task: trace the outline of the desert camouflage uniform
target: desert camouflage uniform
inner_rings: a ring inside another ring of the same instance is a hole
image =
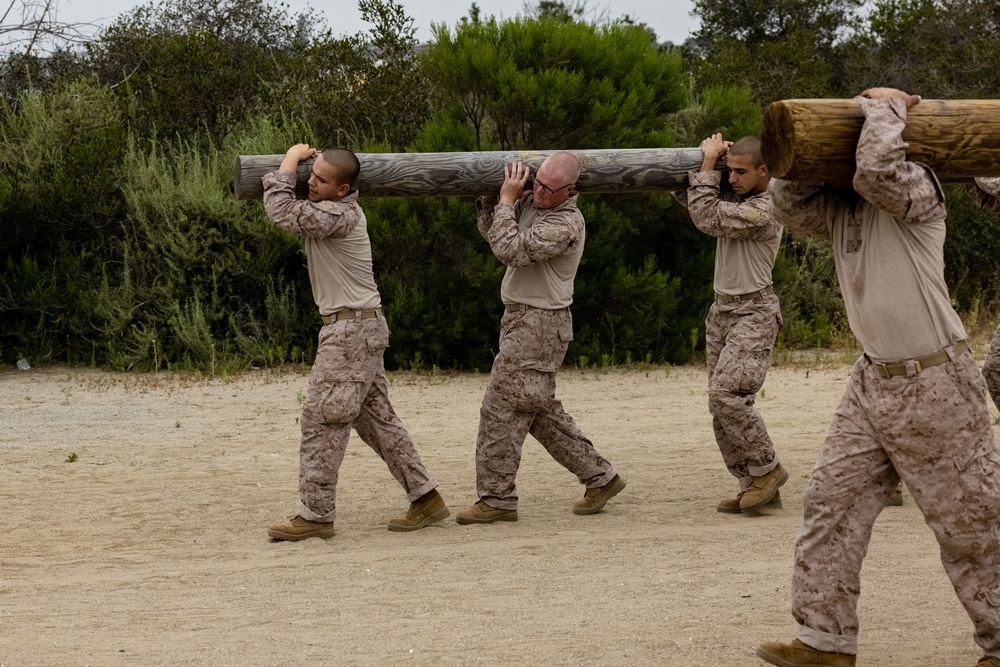
[[[542,210],[533,207],[533,197],[529,194],[514,205],[494,204],[495,198],[482,198],[479,203],[478,227],[496,256],[508,267],[501,293],[506,309],[501,321],[500,345],[482,403],[476,453],[477,492],[481,500],[496,509],[517,509],[516,474],[520,463],[524,439],[529,433],[538,440],[554,459],[572,473],[588,488],[605,486],[617,475],[615,468],[599,454],[555,397],[556,375],[573,337],[572,317],[568,307],[572,297],[572,283],[585,240],[584,221],[576,206],[577,194],[553,209]],[[537,278],[522,282],[523,270],[554,272],[556,285]]]
[[[998,327],[993,336],[988,353],[982,364],[982,374],[987,385],[989,393],[995,405],[1000,409],[1000,327]]]
[[[992,340],[989,351],[982,365],[982,373],[987,384],[988,389],[994,403],[1000,409],[1000,327],[998,327]],[[966,188],[973,200],[983,209],[992,212],[1000,212],[1000,178],[976,178],[975,184]]]
[[[854,192],[774,180],[770,189],[774,214],[788,227],[831,239],[850,325],[866,352],[855,365],[845,393],[825,439],[803,497],[804,521],[796,541],[792,588],[792,614],[800,624],[799,640],[817,649],[851,654],[857,653],[859,575],[875,521],[901,477],[939,543],[943,565],[976,630],[975,639],[987,655],[1000,657],[1000,457],[994,445],[982,379],[971,352],[956,353],[955,346],[966,337],[960,319],[951,307],[943,275],[944,199],[934,175],[925,166],[905,161],[902,133],[907,111],[901,100],[859,100],[867,117],[858,144]],[[912,359],[944,350],[950,360],[921,369]],[[902,362],[906,375],[883,376],[878,363]]]
[[[336,514],[336,485],[352,427],[386,464],[394,478],[402,485],[410,503],[437,487],[437,480],[427,472],[413,442],[389,401],[383,359],[390,332],[380,310],[380,299],[371,272],[371,255],[365,217],[357,201],[357,190],[337,202],[314,202],[295,200],[293,172],[278,172],[264,175],[264,205],[269,217],[281,228],[304,238],[314,298],[324,317],[345,311],[355,311],[355,317],[331,321],[320,329],[316,359],[312,367],[301,419],[299,516],[310,521],[333,522]],[[364,311],[378,313],[373,317],[360,317]]]
[[[756,394],[764,383],[772,351],[781,322],[779,298],[773,293],[751,299],[726,302],[725,296],[755,292],[771,286],[771,275],[783,228],[771,216],[769,195],[765,192],[741,200],[730,190],[720,191],[721,171],[692,171],[689,175],[690,187],[686,193],[676,193],[677,199],[689,209],[693,222],[699,230],[717,238],[715,287],[718,294],[706,318],[706,355],[709,385],[709,405],[716,441],[728,470],[739,480],[740,492],[745,491],[754,477],[761,477],[775,468],[779,461],[761,415],[755,407]]]

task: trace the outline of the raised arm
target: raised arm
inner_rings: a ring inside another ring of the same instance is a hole
[[[505,167],[504,174],[505,178],[500,190],[499,202],[491,208],[490,201],[485,198],[479,202],[478,227],[496,257],[505,265],[516,268],[530,265],[562,254],[572,245],[582,240],[584,229],[582,216],[575,207],[559,207],[543,211],[530,226],[520,229],[518,222],[519,208],[528,199],[523,196],[531,171],[519,161]]]
[[[585,229],[582,216],[576,207],[562,207],[546,211],[529,227],[519,229],[516,213],[516,207],[502,201],[495,208],[494,221],[487,234],[487,239],[495,256],[505,265],[516,268],[530,265],[565,253],[567,249],[581,241]]]
[[[340,201],[325,201],[315,202],[295,199],[296,175],[294,171],[279,171],[266,174],[262,180],[264,187],[263,204],[268,217],[280,228],[298,236],[313,238],[342,238],[348,236],[358,225],[362,216],[360,207],[356,203],[356,192]]]
[[[263,204],[268,217],[282,229],[298,236],[313,238],[343,238],[350,234],[362,219],[361,209],[357,204],[357,191],[349,191],[350,186],[346,183],[339,185],[340,191],[336,200],[326,199],[315,201],[297,200],[295,194],[297,167],[301,161],[318,155],[319,151],[306,144],[295,144],[288,149],[277,172],[266,173],[262,180],[264,187]],[[317,182],[326,182],[317,171],[318,164],[314,164],[310,185],[311,198],[313,179],[321,179]]]
[[[781,229],[772,216],[771,209],[766,193],[752,197],[740,202],[726,201],[721,196],[721,172],[716,171],[689,172],[690,185],[686,194],[686,204],[694,224],[700,231],[715,237],[758,240],[768,239],[780,235]]]
[[[916,223],[942,219],[945,215],[944,198],[943,193],[932,171],[924,165],[906,160],[905,151],[907,145],[902,139],[901,134],[905,126],[908,109],[919,103],[920,97],[889,88],[873,88],[865,91],[857,98],[866,117],[856,151],[856,170],[853,183],[855,191],[866,200],[897,218],[912,223]]]

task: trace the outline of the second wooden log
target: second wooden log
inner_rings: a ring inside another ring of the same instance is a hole
[[[412,153],[360,153],[361,172],[356,186],[364,196],[475,196],[498,193],[503,180],[504,166],[519,160],[528,165],[534,173],[551,151],[510,151],[500,152]],[[700,169],[703,155],[699,148],[654,148],[650,149],[593,149],[572,151],[580,161],[582,167],[577,189],[582,192],[645,192],[686,189],[688,182],[688,171]],[[233,186],[237,199],[260,199],[263,195],[262,176],[276,170],[282,161],[283,155],[238,156],[236,163]],[[297,193],[305,197],[312,159],[299,164]]]
[[[865,117],[856,99],[792,99],[773,103],[764,112],[761,135],[763,156],[773,177],[784,179],[850,185],[855,169],[855,151]],[[903,138],[909,145],[906,151],[907,159],[924,163],[933,169],[940,181],[966,182],[977,176],[1000,176],[1000,100],[923,100],[909,109]]]

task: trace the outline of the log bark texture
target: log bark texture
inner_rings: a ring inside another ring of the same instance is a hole
[[[855,171],[855,150],[864,120],[860,105],[853,99],[793,99],[773,103],[764,112],[761,136],[763,156],[772,176],[783,179],[816,182],[826,181],[838,185],[850,185]],[[978,176],[1000,176],[1000,100],[922,100],[908,110],[906,127],[901,137],[910,145],[906,151],[907,159],[929,165],[941,181],[964,182]]]
[[[362,169],[355,187],[365,196],[475,196],[498,193],[503,180],[503,167],[518,160],[528,165],[533,173],[553,151],[508,151],[496,152],[410,153],[358,154]],[[702,154],[699,148],[656,148],[652,149],[593,149],[572,151],[581,162],[581,173],[577,189],[582,192],[620,193],[677,190],[688,187],[688,171],[700,169]],[[233,190],[237,199],[259,199],[263,197],[262,175],[278,169],[284,155],[239,156],[236,161]],[[299,163],[297,195],[305,198],[312,159]]]

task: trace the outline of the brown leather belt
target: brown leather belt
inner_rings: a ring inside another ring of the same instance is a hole
[[[358,310],[349,309],[341,310],[329,315],[322,315],[322,320],[325,326],[337,321],[351,319],[370,319],[378,317],[381,313],[381,308]]]
[[[735,302],[750,301],[765,296],[775,294],[774,286],[768,286],[760,290],[746,294],[736,295],[732,295],[720,293],[716,293],[716,301],[723,304],[727,304]]]
[[[970,348],[964,340],[954,344],[951,356],[946,349],[922,357],[895,363],[884,363],[872,360],[872,364],[883,378],[889,378],[895,376],[904,376],[908,374],[907,365],[912,362],[916,373],[920,373],[924,369],[944,363],[965,353]]]

